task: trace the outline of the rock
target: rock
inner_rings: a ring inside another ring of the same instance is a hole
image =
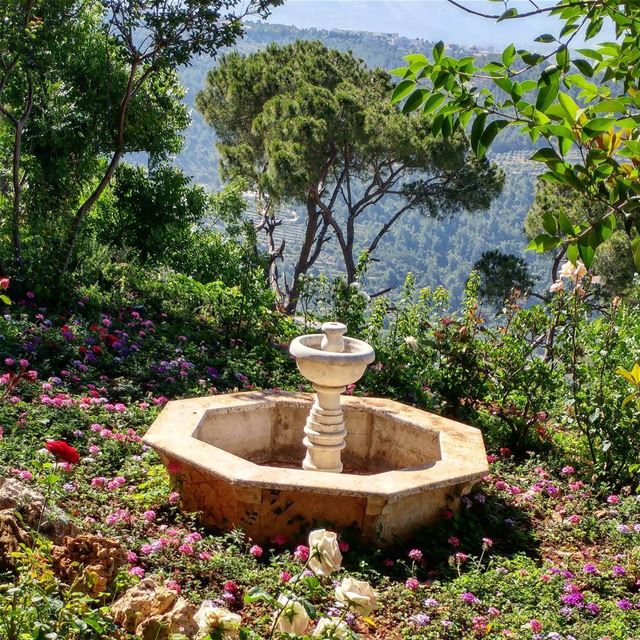
[[[52,505],[45,507],[45,500],[44,496],[18,480],[0,477],[0,510],[12,509],[18,512],[26,525],[53,539],[55,543],[60,543],[65,536],[72,536],[78,533],[77,529],[70,521],[68,516],[60,509]]]
[[[54,546],[52,553],[53,566],[54,572],[68,583],[73,584],[76,590],[95,596],[105,592],[115,576],[119,568],[127,562],[126,553],[120,543],[114,540],[90,534],[82,534],[75,537],[65,537],[61,546]]]
[[[198,627],[193,618],[197,607],[180,596],[169,611],[161,615],[151,617],[139,624],[136,630],[137,635],[141,636],[145,640],[169,640],[172,634],[182,634],[190,638],[194,637],[198,631]]]
[[[154,580],[150,578],[146,578],[124,593],[125,594],[111,606],[111,615],[115,623],[132,633],[136,632],[137,628],[146,620],[153,617],[160,617],[171,609],[178,597],[176,593],[160,585]]]
[[[26,531],[21,527],[14,513],[9,510],[0,512],[0,570],[14,569],[15,565],[15,560],[10,554],[19,550],[21,544],[26,544],[30,543],[30,537]]]

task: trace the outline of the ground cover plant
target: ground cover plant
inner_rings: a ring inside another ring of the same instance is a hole
[[[490,473],[464,502],[462,514],[443,513],[438,525],[417,533],[412,542],[384,550],[369,549],[353,531],[335,531],[342,559],[327,576],[306,566],[313,551],[305,535],[258,546],[240,531],[224,534],[200,527],[197,516],[180,512],[180,468],[167,469],[140,439],[168,399],[256,388],[304,388],[282,343],[302,329],[265,306],[252,311],[263,322],[228,330],[225,317],[217,318],[200,301],[200,315],[171,315],[172,302],[143,304],[132,289],[126,305],[110,307],[102,296],[79,296],[73,313],[49,312],[32,293],[6,307],[0,322],[3,353],[0,456],[0,476],[37,493],[61,511],[80,535],[96,535],[120,545],[120,567],[101,583],[81,556],[66,564],[60,561],[62,544],[45,525],[51,516],[17,523],[25,534],[12,548],[3,540],[1,607],[5,637],[122,638],[136,630],[116,615],[118,598],[135,584],[149,580],[187,601],[209,637],[305,637],[440,638],[635,638],[640,621],[640,518],[632,427],[638,422],[634,397],[621,407],[633,388],[628,379],[615,373],[616,364],[632,371],[628,353],[637,349],[636,315],[630,302],[617,301],[616,314],[596,319],[587,307],[589,281],[570,276],[551,302],[562,321],[555,325],[554,357],[538,371],[524,365],[532,345],[525,337],[543,333],[554,316],[511,303],[497,327],[487,328],[470,281],[465,309],[458,313],[447,310],[443,292],[421,292],[417,299],[408,281],[404,301],[392,309],[382,300],[368,305],[358,287],[337,285],[330,313],[348,303],[354,329],[375,344],[379,361],[351,393],[388,395],[480,424],[490,445]],[[567,369],[555,374],[575,329],[585,347],[575,356],[580,395],[573,398],[566,385]],[[607,339],[606,398],[591,397],[603,374],[586,366]],[[179,629],[158,621],[142,630],[146,637],[182,637]],[[363,582],[374,590],[375,609],[357,609]],[[609,412],[613,412],[621,440],[604,447]],[[599,406],[608,415],[590,421],[594,432],[582,432],[578,415],[592,416]],[[628,450],[625,466],[615,467],[624,448]],[[503,395],[501,376],[509,380],[509,394]],[[541,403],[528,407],[527,390]],[[597,454],[591,458],[589,439],[597,443]],[[528,373],[520,381],[517,371],[524,366]]]

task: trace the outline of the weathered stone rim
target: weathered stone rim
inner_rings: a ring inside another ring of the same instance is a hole
[[[296,490],[301,492],[362,497],[381,497],[391,501],[407,496],[465,482],[470,483],[480,480],[489,471],[481,432],[477,429],[391,400],[375,398],[342,397],[345,411],[361,411],[392,418],[438,435],[441,449],[441,459],[422,468],[411,468],[364,475],[350,474],[329,474],[315,471],[260,465],[198,439],[195,434],[204,418],[216,412],[236,412],[268,410],[279,404],[301,407],[310,406],[314,398],[311,394],[270,391],[261,391],[222,395],[169,402],[144,437],[143,442],[152,447],[166,460],[178,461],[224,479],[233,485],[280,491]]]

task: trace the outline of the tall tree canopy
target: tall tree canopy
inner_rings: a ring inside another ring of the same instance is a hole
[[[271,45],[264,50],[248,56],[232,53],[223,57],[219,65],[208,73],[206,86],[197,97],[196,104],[218,136],[222,173],[227,178],[242,176],[255,188],[271,255],[271,280],[286,298],[289,312],[295,310],[302,277],[314,265],[327,241],[333,239],[338,243],[349,283],[356,278],[359,252],[373,253],[385,234],[409,209],[418,209],[435,218],[444,219],[462,210],[475,211],[486,208],[502,186],[502,173],[485,159],[475,159],[462,133],[445,141],[432,138],[430,120],[420,117],[405,119],[388,101],[392,81],[384,71],[370,69],[352,55],[327,48],[319,42],[300,41],[288,46]],[[280,222],[276,216],[278,206],[286,202],[302,203],[306,213],[306,227],[302,247],[294,262],[293,281],[281,283],[276,260],[282,256],[284,245],[276,246],[273,233]]]
[[[180,131],[189,123],[182,92],[175,70],[196,55],[215,55],[220,47],[232,45],[243,32],[242,18],[253,13],[264,15],[283,0],[46,0],[8,0],[0,5],[0,180],[0,208],[4,232],[10,234],[12,249],[12,268],[4,265],[5,271],[24,278],[23,239],[37,245],[45,242],[53,258],[50,262],[61,275],[71,267],[76,242],[89,212],[108,186],[125,153],[146,152],[155,162],[180,149]],[[34,261],[42,252],[41,245],[31,251]]]

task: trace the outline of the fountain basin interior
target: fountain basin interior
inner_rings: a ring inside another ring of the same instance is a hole
[[[351,526],[359,528],[366,539],[381,545],[407,537],[418,527],[436,520],[443,508],[457,509],[460,499],[488,470],[485,450],[480,430],[388,400],[368,398],[342,397],[342,402],[348,434],[342,455],[344,473],[326,473],[299,468],[304,452],[303,429],[314,395],[277,392],[249,392],[169,402],[143,440],[156,450],[175,474],[185,511],[199,512],[202,522],[224,529],[243,528],[252,539],[262,541],[283,533],[293,540],[320,525],[339,530]]]

